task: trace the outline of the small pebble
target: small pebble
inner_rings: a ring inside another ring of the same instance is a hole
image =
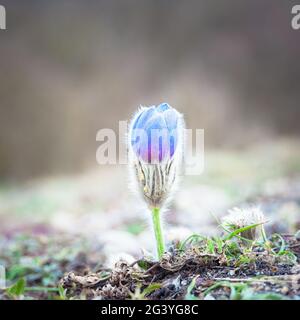
[[[204,300],[216,300],[211,294],[207,294],[204,298]]]
[[[229,273],[230,277],[231,276],[235,275],[235,270],[230,270]]]
[[[282,288],[281,291],[282,294],[287,294],[289,292],[289,288],[285,286],[285,287]]]
[[[182,280],[181,285],[183,286],[187,285],[187,280]]]

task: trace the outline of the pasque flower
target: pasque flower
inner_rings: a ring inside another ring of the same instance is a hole
[[[166,102],[156,107],[142,108],[133,121],[133,125],[131,133],[131,145],[137,157],[146,163],[160,163],[173,157],[177,147],[178,141],[178,131],[180,124],[180,114],[174,109],[170,107]]]
[[[182,161],[184,121],[182,115],[165,102],[157,106],[145,107],[141,107],[132,120],[129,130],[129,160],[134,172],[134,178],[137,187],[142,195],[148,206],[152,211],[153,224],[157,242],[159,258],[164,251],[164,246],[160,220],[160,210],[170,196],[176,182]]]

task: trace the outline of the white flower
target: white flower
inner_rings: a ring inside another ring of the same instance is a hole
[[[263,225],[266,221],[265,217],[263,213],[259,207],[241,208],[236,207],[228,211],[229,214],[222,219],[224,226],[228,228],[232,231],[252,225],[259,224],[245,231],[241,232],[241,237],[251,240],[255,240],[259,238],[263,231]]]

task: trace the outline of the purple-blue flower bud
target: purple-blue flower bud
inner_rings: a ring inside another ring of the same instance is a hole
[[[137,157],[145,163],[159,163],[173,158],[177,148],[179,135],[182,129],[182,116],[176,110],[166,103],[162,103],[156,107],[154,106],[147,108],[142,108],[137,114],[133,120],[130,135],[132,149]]]
[[[166,103],[162,103],[156,107],[154,106],[148,108],[144,107],[140,109],[131,122],[129,133],[129,152],[130,166],[134,168],[134,173],[135,179],[138,183],[138,188],[142,193],[143,197],[151,208],[160,208],[169,198],[171,192],[174,188],[181,168],[183,152],[184,122],[182,115]]]

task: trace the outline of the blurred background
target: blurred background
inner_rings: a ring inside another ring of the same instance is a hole
[[[7,10],[7,31],[0,31],[0,200],[1,230],[19,230],[18,224],[38,224],[37,230],[56,228],[69,232],[83,232],[101,235],[111,243],[114,236],[105,234],[104,230],[118,230],[118,236],[126,238],[130,243],[124,250],[136,252],[136,236],[141,234],[141,243],[147,247],[149,240],[142,226],[136,222],[140,211],[127,188],[127,172],[124,166],[98,167],[95,158],[97,148],[96,133],[101,128],[118,129],[118,120],[128,120],[139,105],[152,105],[167,101],[185,115],[187,128],[205,128],[206,166],[202,177],[186,177],[166,220],[182,229],[174,234],[189,234],[191,225],[206,232],[206,220],[212,219],[208,212],[224,214],[228,208],[248,201],[266,206],[266,211],[277,212],[294,222],[299,218],[300,181],[298,174],[300,167],[299,147],[300,91],[300,32],[291,28],[291,9],[295,1],[282,0],[168,1],[113,0],[107,1],[59,0],[0,0]]]
[[[206,147],[243,147],[259,140],[277,139],[283,136],[298,136],[300,132],[299,119],[300,83],[300,33],[291,28],[291,9],[293,1],[270,0],[266,1],[255,0],[243,2],[235,0],[219,1],[126,1],[81,1],[1,0],[7,11],[7,31],[0,33],[1,71],[0,100],[0,179],[20,179],[59,173],[73,172],[95,165],[96,133],[101,128],[118,128],[118,120],[128,120],[138,105],[156,104],[166,101],[184,113],[189,128],[205,128]]]

